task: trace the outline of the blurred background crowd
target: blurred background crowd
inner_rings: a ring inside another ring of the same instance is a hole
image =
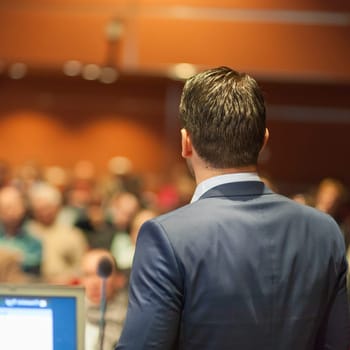
[[[0,209],[0,248],[7,254],[1,255],[0,259],[20,262],[21,271],[33,281],[38,281],[63,284],[76,284],[80,277],[81,258],[88,249],[101,248],[111,251],[120,269],[127,274],[131,266],[137,234],[140,226],[145,220],[175,208],[189,202],[194,188],[194,182],[187,172],[186,167],[175,166],[169,179],[153,178],[151,183],[141,176],[133,173],[131,162],[124,157],[116,157],[110,160],[108,170],[104,176],[97,176],[92,162],[79,160],[72,169],[65,169],[59,166],[42,167],[32,162],[28,162],[14,171],[3,161],[1,165]],[[20,276],[7,267],[7,263],[1,263],[0,281],[16,281]]]
[[[66,169],[58,166],[44,167],[32,162],[28,162],[17,169],[11,169],[5,162],[1,162],[0,213],[0,244],[1,254],[0,281],[15,282],[21,278],[25,280],[64,284],[78,284],[81,277],[81,259],[87,251],[93,249],[103,249],[111,252],[119,268],[127,277],[131,267],[137,235],[140,227],[144,221],[190,202],[196,184],[183,164],[174,167],[169,178],[160,178],[155,175],[151,182],[140,174],[134,174],[130,160],[123,157],[115,157],[109,161],[107,172],[102,176],[97,176],[92,161],[78,161],[72,169]],[[350,227],[350,218],[348,190],[342,182],[333,178],[324,178],[321,182],[303,192],[291,194],[290,198],[303,204],[312,206],[331,215],[341,227],[347,247],[349,245]],[[279,192],[278,185],[265,176],[263,179],[274,191]]]

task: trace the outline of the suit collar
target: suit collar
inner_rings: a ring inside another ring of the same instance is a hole
[[[257,173],[253,172],[242,172],[240,173],[230,173],[213,176],[201,182],[197,185],[194,193],[192,197],[191,202],[195,202],[197,200],[205,193],[212,188],[225,184],[230,183],[236,182],[257,181],[261,181]]]
[[[226,197],[253,196],[257,196],[267,194],[272,194],[273,192],[268,188],[265,185],[262,181],[247,181],[243,182],[236,182],[223,184],[210,189],[202,195],[199,199],[218,197]]]

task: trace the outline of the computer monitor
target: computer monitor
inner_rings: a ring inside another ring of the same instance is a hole
[[[24,349],[47,350],[84,350],[84,327],[85,323],[84,304],[84,300],[85,292],[83,287],[77,286],[66,286],[35,284],[22,285],[22,284],[11,285],[7,284],[0,284],[0,349],[20,350]]]

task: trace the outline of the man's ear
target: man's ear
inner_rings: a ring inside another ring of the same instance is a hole
[[[192,154],[193,153],[192,148],[192,143],[189,135],[186,129],[182,128],[181,131],[181,140],[182,152],[181,154],[183,158],[189,158]]]
[[[265,132],[263,144],[261,149],[260,152],[264,149],[269,139],[269,131],[266,127],[265,130]]]

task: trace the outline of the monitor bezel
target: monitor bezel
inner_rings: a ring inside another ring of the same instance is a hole
[[[0,296],[17,296],[40,297],[73,297],[76,301],[76,327],[77,331],[76,350],[84,350],[85,338],[85,288],[79,285],[78,286],[56,285],[36,283],[26,284],[18,284],[0,283]]]

